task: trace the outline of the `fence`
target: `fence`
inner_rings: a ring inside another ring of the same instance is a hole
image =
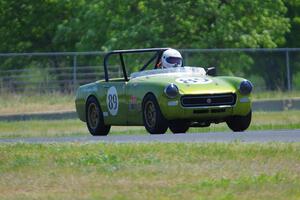
[[[71,93],[80,85],[95,81],[104,78],[103,63],[103,58],[106,52],[63,52],[61,53],[14,53],[0,54],[0,93],[11,92],[15,93],[32,92],[42,93],[51,92],[66,92]],[[230,75],[241,76],[251,80],[255,84],[255,89],[259,91],[278,90],[285,91],[300,90],[300,48],[286,48],[282,49],[182,49],[180,50],[184,58],[184,64],[189,66],[216,67],[219,75]],[[141,58],[134,57],[133,59],[127,58],[125,63],[131,63],[131,65],[138,66],[145,57]],[[114,73],[118,73],[117,67]],[[134,71],[134,67],[130,71]]]

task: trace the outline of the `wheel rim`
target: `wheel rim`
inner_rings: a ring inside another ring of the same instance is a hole
[[[148,101],[147,103],[146,101],[144,113],[145,121],[148,127],[153,128],[155,126],[156,122],[156,111],[155,106],[153,102]]]
[[[94,129],[96,128],[99,122],[99,113],[97,107],[98,106],[94,103],[90,103],[92,104],[89,104],[88,109],[88,122],[91,128]]]

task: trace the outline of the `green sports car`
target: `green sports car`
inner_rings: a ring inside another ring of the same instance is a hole
[[[111,126],[144,126],[150,134],[162,134],[166,132],[168,128],[174,133],[185,133],[191,127],[206,127],[213,123],[217,123],[226,122],[229,128],[234,131],[244,131],[249,127],[251,120],[252,113],[251,108],[251,92],[253,87],[250,81],[243,78],[224,76],[215,76],[215,68],[206,69],[199,67],[178,66],[178,67],[162,69],[158,67],[162,54],[168,48],[153,48],[151,49],[121,50],[108,52],[104,58],[104,80],[100,80],[89,84],[83,85],[78,88],[75,101],[77,114],[82,121],[86,123],[90,133],[93,135],[106,135],[109,133]],[[145,53],[150,56],[141,64],[132,71],[129,77],[125,59],[126,56],[136,54],[142,54]],[[117,58],[117,64],[109,64],[112,57]],[[116,70],[118,65],[120,69]]]

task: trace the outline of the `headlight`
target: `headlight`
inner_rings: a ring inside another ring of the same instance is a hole
[[[251,82],[247,80],[243,81],[240,83],[240,85],[239,90],[242,95],[246,95],[250,94],[253,88],[253,86]]]
[[[178,87],[174,84],[172,83],[166,87],[164,91],[167,96],[167,97],[171,98],[175,98],[178,94],[179,92]]]

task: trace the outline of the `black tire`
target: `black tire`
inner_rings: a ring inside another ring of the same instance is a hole
[[[175,134],[182,133],[186,133],[190,126],[190,123],[185,121],[179,120],[172,120],[174,121],[170,121],[169,124],[169,129]]]
[[[151,134],[163,134],[167,131],[168,127],[168,123],[167,121],[162,114],[156,99],[153,94],[149,94],[145,96],[143,101],[142,106],[143,119],[144,125],[147,131]]]
[[[252,115],[252,111],[251,111],[245,116],[234,116],[229,118],[226,122],[228,126],[232,131],[237,132],[243,131],[247,129],[249,126],[251,122]]]
[[[96,98],[95,97],[91,97],[87,100],[86,107],[86,121],[89,132],[94,136],[105,136],[109,133],[111,126],[109,125],[105,125],[104,123],[103,114],[99,104]]]

